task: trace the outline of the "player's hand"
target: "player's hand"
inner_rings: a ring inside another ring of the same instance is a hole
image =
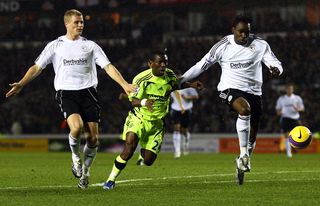
[[[274,67],[270,66],[269,70],[270,72],[272,77],[278,77],[280,74],[280,70],[276,67]]]
[[[147,105],[145,105],[150,112],[154,111],[153,110],[153,105],[155,100],[151,99],[147,99],[146,104]]]
[[[9,90],[6,94],[6,98],[17,94],[21,91],[23,87],[19,82],[16,82],[8,85],[11,87],[10,92]]]
[[[131,84],[126,84],[124,87],[124,89],[127,95],[132,92],[134,92],[134,91],[136,87],[135,85]]]
[[[202,82],[200,81],[194,81],[196,82],[191,82],[189,85],[189,86],[199,90],[202,90],[204,87]]]

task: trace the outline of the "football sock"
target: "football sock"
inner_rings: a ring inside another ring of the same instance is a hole
[[[72,155],[72,161],[75,162],[80,162],[80,138],[78,139],[74,138],[70,133],[68,138],[69,140],[69,144]]]
[[[186,150],[189,150],[190,140],[191,136],[190,132],[187,132],[187,135],[185,141],[185,146]]]
[[[183,141],[182,140],[183,144],[183,151],[186,156],[189,152],[190,135],[190,134],[191,133],[187,132],[187,136],[185,136],[182,132],[181,134],[181,138]]]
[[[289,141],[288,137],[287,139],[286,137],[285,143],[287,156],[290,157],[292,157],[292,153],[291,148]]]
[[[109,176],[107,181],[115,181],[116,177],[119,176],[120,172],[124,169],[127,163],[127,161],[123,160],[120,156],[120,155],[115,159],[114,164],[112,170]]]
[[[139,153],[138,160],[144,160],[143,155],[142,157],[141,153]]]
[[[175,154],[180,155],[181,153],[181,135],[179,131],[174,131],[173,134],[173,140],[174,150]]]
[[[90,167],[92,164],[96,156],[98,148],[98,146],[96,145],[92,147],[90,146],[86,143],[83,150],[84,155],[84,159],[83,170],[84,175],[89,176],[89,171]]]
[[[238,115],[238,118],[236,122],[236,128],[239,140],[240,152],[240,157],[242,157],[246,154],[248,154],[248,143],[250,132],[250,115],[246,116]]]

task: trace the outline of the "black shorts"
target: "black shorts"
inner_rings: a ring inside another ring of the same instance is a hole
[[[170,112],[171,117],[173,125],[174,124],[182,124],[180,125],[184,128],[188,128],[188,126],[189,126],[191,122],[192,112],[191,110],[186,110],[182,115],[181,111],[177,111],[172,109]]]
[[[294,127],[301,125],[299,119],[293,119],[289,118],[284,117],[280,118],[280,128],[282,133],[290,132]]]
[[[60,90],[56,92],[56,101],[57,101],[65,119],[66,119],[72,114],[80,114],[81,117],[84,122],[100,122],[100,109],[101,109],[97,92],[98,91],[94,88],[93,87],[89,88],[80,90]]]
[[[253,122],[259,122],[262,110],[262,100],[261,96],[248,93],[245,92],[237,89],[226,89],[228,90],[221,91],[219,95],[219,97],[222,101],[224,103],[228,104],[232,110],[233,110],[231,106],[232,104],[237,98],[242,97],[247,100],[250,105],[251,111],[251,116],[250,120]]]

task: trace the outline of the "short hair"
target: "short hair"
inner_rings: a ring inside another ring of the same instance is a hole
[[[161,51],[155,51],[151,53],[148,57],[148,61],[154,61],[155,60],[157,56],[165,56],[166,55],[165,52]]]
[[[242,22],[244,23],[251,24],[252,22],[252,21],[248,16],[242,15],[237,15],[233,21],[232,23],[232,27],[236,27],[238,23]]]
[[[64,23],[69,22],[69,21],[72,15],[73,16],[83,16],[81,12],[75,9],[69,9],[71,10],[67,10],[64,15]]]

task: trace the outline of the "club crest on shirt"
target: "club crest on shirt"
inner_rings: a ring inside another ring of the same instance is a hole
[[[88,52],[89,51],[89,47],[85,45],[83,45],[82,44],[81,49],[83,52]]]
[[[140,89],[141,88],[137,87],[133,90],[135,91],[133,92],[135,96],[137,95]]]
[[[257,51],[256,50],[254,43],[253,45],[252,43],[249,47],[249,49],[253,52]]]

